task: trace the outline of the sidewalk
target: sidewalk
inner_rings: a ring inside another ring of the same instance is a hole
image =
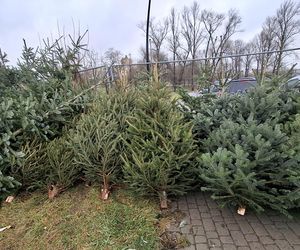
[[[180,228],[178,222],[171,225],[168,231],[181,233],[188,239],[191,245],[183,249],[188,250],[223,249],[232,250],[236,249],[241,250],[251,249],[261,250],[259,249],[275,250],[279,249],[286,250],[293,249],[300,250],[300,219],[289,220],[289,219],[272,211],[257,215],[255,213],[247,211],[245,216],[238,215],[233,209],[225,208],[219,208],[216,202],[209,197],[209,195],[200,192],[187,195],[172,203],[172,211],[180,210],[185,214],[184,223]]]

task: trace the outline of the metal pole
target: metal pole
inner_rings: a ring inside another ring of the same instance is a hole
[[[176,64],[174,61],[173,66],[173,85],[175,91],[176,89]]]
[[[149,55],[149,61],[152,62],[153,61],[152,48],[152,41],[150,37],[149,39],[149,50],[150,48]]]
[[[151,1],[152,0],[149,0],[148,5],[147,23],[146,26],[146,58],[147,68],[147,72],[150,73],[150,66],[149,62],[150,64],[149,55],[149,29],[150,17]]]

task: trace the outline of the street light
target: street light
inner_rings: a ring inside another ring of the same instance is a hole
[[[150,72],[150,66],[149,62],[150,64],[149,55],[149,29],[150,17],[151,1],[152,0],[149,0],[148,5],[147,24],[146,22],[146,56],[147,70],[149,74]]]
[[[150,50],[149,55],[150,53],[149,58],[150,60],[148,61],[152,62],[153,61],[152,50],[152,41],[150,37],[149,40],[149,44]]]

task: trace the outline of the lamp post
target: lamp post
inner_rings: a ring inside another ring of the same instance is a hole
[[[150,72],[150,66],[149,62],[150,64],[149,55],[149,29],[150,17],[151,1],[152,0],[149,0],[148,5],[147,24],[146,22],[146,56],[147,70],[149,74]]]
[[[149,40],[149,61],[152,62],[153,61],[152,50],[152,41],[150,37]]]

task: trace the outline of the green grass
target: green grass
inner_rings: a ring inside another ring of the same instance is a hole
[[[63,193],[52,201],[48,200],[46,194],[38,193],[34,193],[29,196],[17,198],[10,204],[5,204],[0,210],[0,227],[12,225],[13,227],[0,233],[0,250],[9,249],[72,249],[137,249],[158,249],[159,244],[158,239],[158,231],[156,226],[157,220],[157,208],[155,202],[134,197],[130,192],[120,190],[113,193],[109,200],[104,202],[99,199],[99,194],[98,189],[80,186]]]

